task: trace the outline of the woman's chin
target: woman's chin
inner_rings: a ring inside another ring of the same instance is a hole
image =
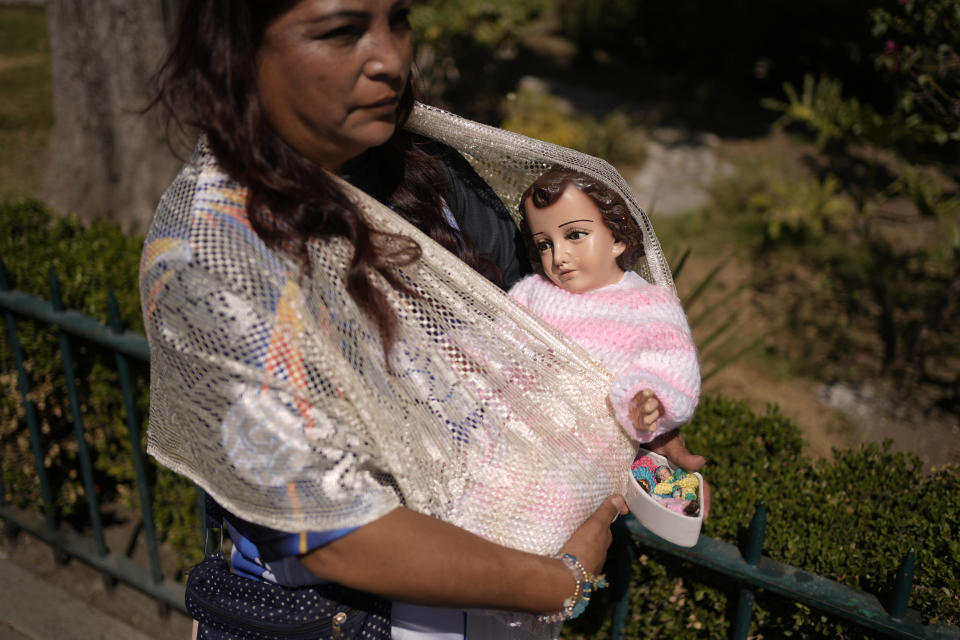
[[[397,116],[395,111],[389,111],[378,117],[374,117],[358,126],[354,131],[355,135],[371,147],[382,145],[392,137],[397,128]]]
[[[337,148],[339,152],[339,162],[320,163],[327,168],[335,167],[341,168],[358,158],[370,149],[381,146],[390,140],[397,128],[395,123],[389,122],[367,122],[360,126],[353,127],[346,134],[342,133],[337,139]]]

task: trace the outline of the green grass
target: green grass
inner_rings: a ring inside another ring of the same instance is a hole
[[[25,129],[49,129],[53,123],[50,64],[48,57],[43,60],[27,64],[21,64],[0,70],[0,92],[6,97],[0,104],[0,131],[4,132]]]
[[[0,56],[38,54],[48,54],[47,32],[45,12],[41,7],[0,7]]]
[[[36,196],[41,186],[46,165],[48,143],[53,121],[50,58],[44,11],[40,8],[28,7],[0,7],[0,96],[0,150],[0,201],[29,196]]]

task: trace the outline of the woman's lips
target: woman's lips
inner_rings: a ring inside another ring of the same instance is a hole
[[[390,107],[396,107],[399,103],[399,95],[394,95],[376,101],[358,106],[359,109],[374,109]]]

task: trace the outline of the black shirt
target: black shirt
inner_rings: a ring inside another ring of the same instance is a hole
[[[457,222],[458,230],[480,257],[492,263],[497,270],[486,270],[483,275],[505,290],[532,271],[520,232],[501,200],[465,159],[451,147],[421,136],[413,136],[413,142],[418,148],[437,160],[447,179],[442,195]],[[369,153],[352,170],[346,178],[354,185],[388,206],[391,189],[385,178],[386,172],[379,170],[380,157]]]

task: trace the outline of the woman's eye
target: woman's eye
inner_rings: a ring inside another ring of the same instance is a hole
[[[362,35],[363,31],[361,28],[355,25],[345,25],[323,33],[317,36],[316,39],[321,40],[353,40],[357,39]]]

